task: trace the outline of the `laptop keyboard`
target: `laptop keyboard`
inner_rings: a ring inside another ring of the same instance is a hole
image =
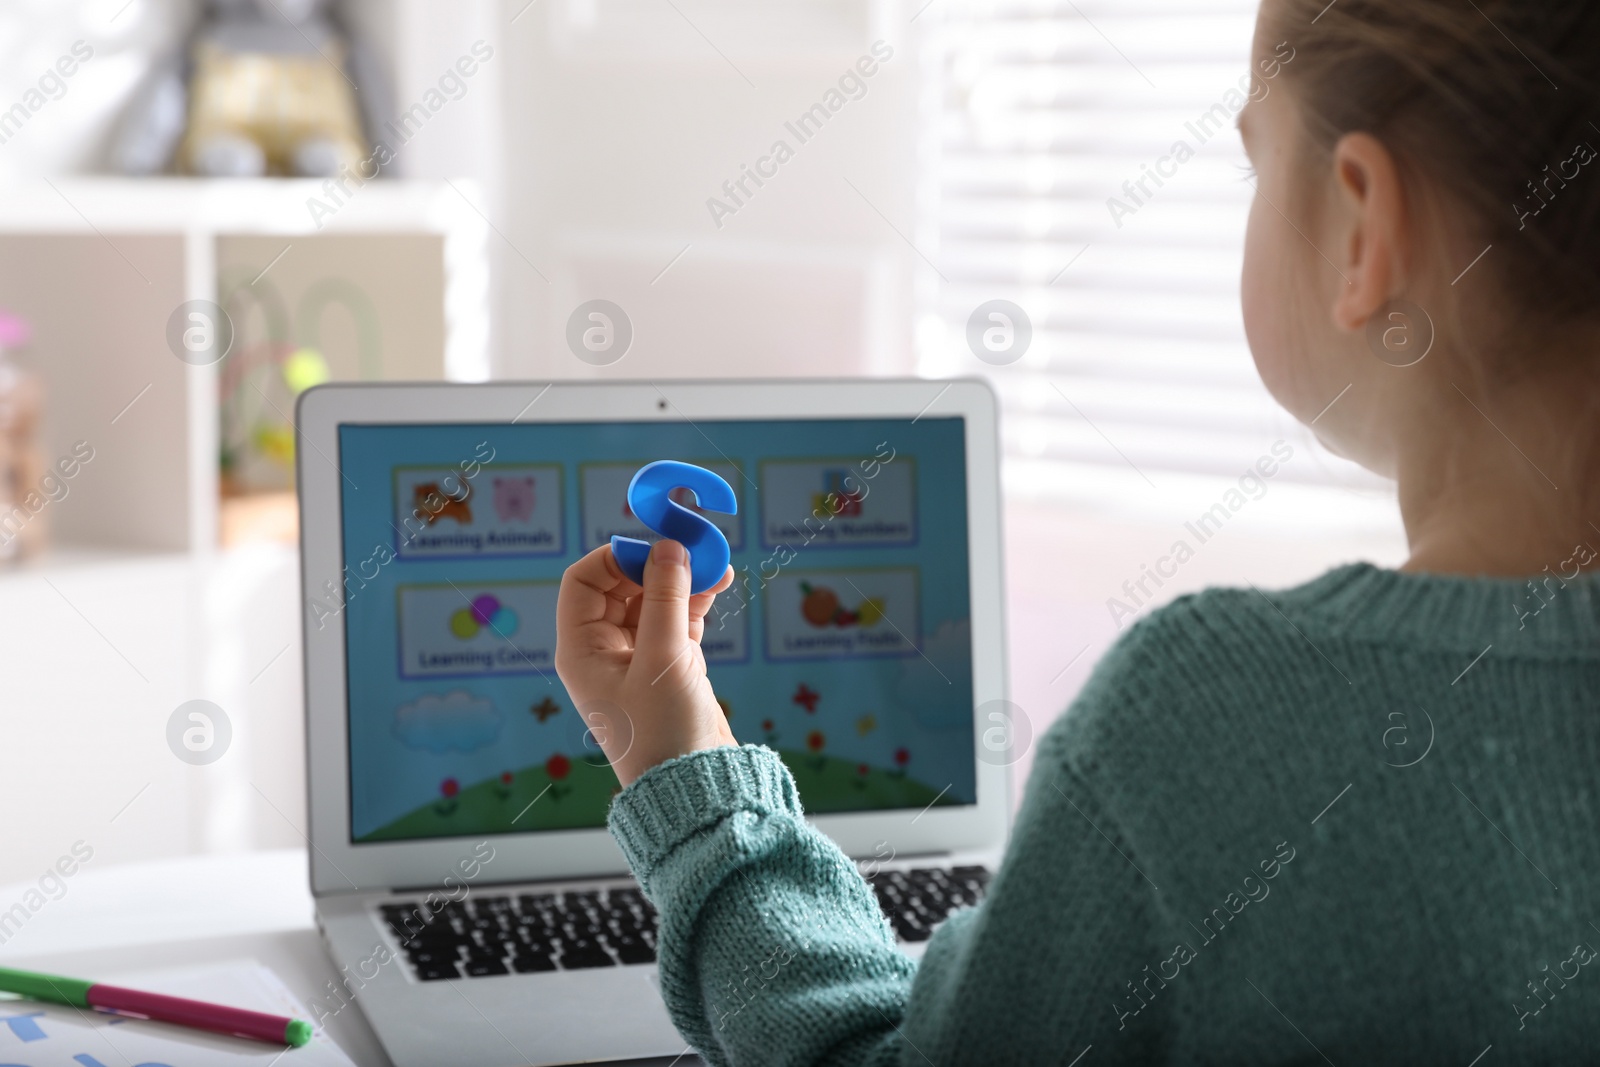
[[[655,909],[636,886],[574,891],[496,895],[475,894],[430,913],[420,901],[382,904],[379,910],[419,980],[425,981],[655,963],[658,921]],[[926,941],[935,926],[955,908],[975,904],[982,896],[990,874],[982,866],[881,871],[867,878],[900,939],[911,942]]]
[[[420,902],[381,905],[380,911],[418,977],[423,981],[651,963],[655,960],[657,914],[637,886],[608,889],[511,895],[474,895],[429,914]]]
[[[884,870],[867,877],[879,904],[900,939],[907,942],[927,941],[935,927],[955,909],[976,904],[982,898],[991,874],[981,865],[950,868],[917,868],[906,870]]]

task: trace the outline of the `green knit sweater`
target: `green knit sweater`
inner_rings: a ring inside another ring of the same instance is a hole
[[[754,745],[697,753],[654,768],[616,798],[609,825],[659,912],[661,990],[681,1032],[712,1064],[850,1064],[1425,1063],[1499,1065],[1597,1062],[1600,1051],[1600,579],[1546,577],[1543,583],[1408,575],[1356,564],[1284,593],[1218,589],[1180,600],[1133,627],[1104,658],[1069,711],[1043,736],[1005,858],[982,905],[959,912],[937,930],[919,964],[901,954],[853,862],[805,822],[793,781],[774,753]]]

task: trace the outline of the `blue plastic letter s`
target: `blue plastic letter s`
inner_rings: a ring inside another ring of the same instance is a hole
[[[729,514],[737,514],[737,499],[731,486],[718,475],[706,469],[683,462],[667,460],[650,463],[636,472],[626,493],[629,508],[640,522],[663,537],[683,544],[690,555],[691,593],[698,594],[711,588],[722,578],[730,562],[730,548],[722,532],[707,519],[669,499],[670,491],[681,486],[693,491],[699,508]],[[622,573],[641,585],[651,544],[640,539],[612,536],[611,549]]]

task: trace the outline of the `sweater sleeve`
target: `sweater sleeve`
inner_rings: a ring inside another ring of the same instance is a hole
[[[1052,732],[1042,745],[1009,852],[981,906],[958,913],[937,930],[920,965],[900,952],[871,890],[850,859],[805,821],[794,782],[776,754],[755,745],[698,752],[653,768],[617,797],[609,823],[638,879],[661,913],[659,964],[662,993],[679,1032],[713,1065],[832,1065],[1068,1063],[1085,1047],[1103,1040],[1114,1045],[1110,1062],[1141,1062],[1161,1055],[1150,1043],[1162,1026],[1126,1027],[1115,1001],[1134,1002],[1125,986],[1159,958],[1150,943],[1152,888],[1136,867],[1114,821],[1062,759],[1050,758]]]

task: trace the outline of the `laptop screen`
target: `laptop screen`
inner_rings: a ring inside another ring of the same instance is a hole
[[[711,469],[734,487],[738,514],[701,513],[727,536],[736,578],[708,615],[703,646],[710,680],[737,739],[775,749],[793,773],[807,812],[821,814],[976,804],[964,425],[960,417],[906,419],[600,423],[339,425],[344,587],[311,604],[316,623],[343,614],[347,653],[351,834],[354,843],[602,827],[618,782],[554,672],[555,610],[560,578],[566,566],[615,535],[655,538],[629,511],[625,492],[637,468],[655,459],[678,459]]]

